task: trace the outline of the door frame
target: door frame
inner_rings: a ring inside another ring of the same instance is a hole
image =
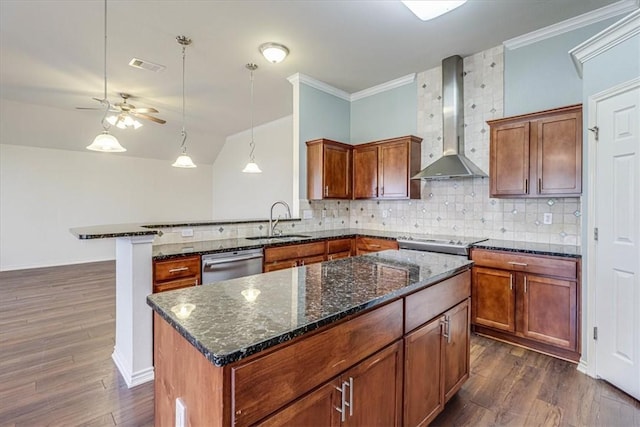
[[[596,344],[593,338],[593,331],[596,324],[596,244],[592,233],[597,224],[596,211],[596,181],[597,175],[596,171],[597,145],[595,133],[588,130],[597,124],[597,106],[599,102],[616,96],[640,86],[640,76],[623,83],[616,85],[590,96],[588,100],[588,120],[585,128],[588,149],[587,162],[588,166],[587,187],[587,220],[585,232],[588,250],[586,259],[583,265],[587,272],[582,276],[588,278],[583,288],[587,296],[586,329],[582,335],[587,345],[582,348],[586,350],[586,358],[583,352],[578,368],[582,372],[592,377],[597,378]]]

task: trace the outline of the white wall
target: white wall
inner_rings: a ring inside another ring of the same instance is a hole
[[[213,219],[224,219],[268,218],[270,205],[277,200],[283,200],[293,207],[293,187],[298,185],[297,179],[294,175],[293,140],[293,122],[291,115],[254,128],[254,140],[256,144],[255,155],[256,162],[263,172],[259,174],[241,173],[249,158],[250,129],[228,137],[213,166]]]
[[[200,165],[195,169],[179,169],[170,167],[170,162],[99,153],[58,150],[0,144],[0,270],[7,270],[113,259],[115,255],[113,239],[80,241],[69,232],[69,228],[81,226],[154,221],[169,221],[211,218],[211,180],[212,170],[210,165]]]

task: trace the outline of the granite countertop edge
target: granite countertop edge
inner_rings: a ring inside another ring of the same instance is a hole
[[[470,261],[466,265],[454,268],[432,277],[425,281],[412,284],[400,289],[352,307],[348,307],[339,312],[313,322],[304,325],[282,334],[237,350],[224,354],[215,354],[192,335],[170,314],[164,310],[147,297],[147,304],[174,329],[210,361],[216,366],[221,367],[228,365],[275,346],[319,329],[353,315],[398,299],[431,286],[470,268],[474,262]]]
[[[471,248],[503,251],[508,252],[537,255],[554,256],[568,258],[574,258],[578,259],[582,258],[580,246],[556,244],[550,244],[529,242],[517,241],[509,241],[494,239],[490,239],[474,244]]]

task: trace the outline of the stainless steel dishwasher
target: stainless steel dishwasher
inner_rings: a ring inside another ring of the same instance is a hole
[[[204,285],[225,280],[246,276],[254,274],[262,273],[263,255],[263,250],[261,249],[237,250],[239,251],[217,253],[202,256],[202,275],[201,280]]]

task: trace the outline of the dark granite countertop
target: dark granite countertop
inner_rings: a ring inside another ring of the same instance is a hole
[[[581,246],[552,244],[539,243],[516,241],[508,241],[502,240],[490,239],[485,241],[474,244],[474,248],[505,251],[541,255],[565,257],[577,258],[581,258]]]
[[[244,238],[226,239],[159,245],[154,245],[152,254],[153,260],[158,260],[180,256],[209,254],[219,252],[229,252],[246,249],[250,249],[303,243],[308,243],[316,241],[328,239],[348,238],[359,236],[380,238],[394,240],[403,233],[395,232],[355,229],[341,229],[337,230],[312,232],[299,232],[299,234],[307,237],[299,237],[285,240],[271,239],[267,237],[257,240],[252,240]]]
[[[268,218],[266,219],[247,219],[225,220],[199,220],[175,222],[134,223],[126,224],[119,224],[101,225],[71,228],[70,232],[79,239],[84,240],[150,235],[162,235],[161,228],[186,227],[244,224],[269,222]],[[282,219],[281,217],[280,222],[302,221],[300,218]]]
[[[472,263],[464,257],[406,250],[392,250],[256,275],[185,289],[149,295],[147,299],[148,304],[209,360],[217,366],[223,366],[341,319],[428,286],[469,268]],[[193,304],[193,309],[187,317],[176,315],[185,304]],[[242,293],[248,290],[259,294],[251,303]]]

